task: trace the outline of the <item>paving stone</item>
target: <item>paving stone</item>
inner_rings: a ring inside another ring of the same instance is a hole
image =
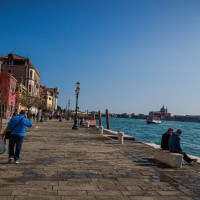
[[[139,191],[142,190],[141,187],[137,186],[126,186],[124,187],[128,190],[132,190],[130,191],[134,190],[135,192],[135,190]]]
[[[97,191],[89,190],[91,191],[87,191],[89,196],[108,196],[109,199],[109,196],[121,196],[122,195],[120,191],[116,190],[111,190]]]
[[[29,191],[25,189],[22,189],[18,190],[13,190],[11,194],[13,196],[28,196],[28,193]]]
[[[24,184],[27,185],[29,187],[33,187],[36,186],[34,187],[48,186],[58,186],[59,182],[45,181],[28,181]]]
[[[30,196],[32,197],[28,196],[15,196],[14,200],[61,200],[61,197],[59,196],[43,196],[35,194],[35,196]]]
[[[11,195],[12,191],[13,190],[6,189],[2,188],[4,189],[0,188],[0,198],[1,200],[1,196],[7,196]]]
[[[82,185],[78,186],[80,185],[75,185],[69,186],[65,185],[67,186],[55,186],[54,185],[53,190],[76,190],[74,191],[83,190],[98,190],[98,187],[96,186],[86,185]]]
[[[62,191],[58,191],[58,195],[61,196],[87,196],[87,192],[82,190],[81,191],[77,190],[66,190],[68,189]]]
[[[144,196],[133,196],[135,197],[130,197],[131,200],[133,199],[134,200],[155,200],[155,198],[154,197]],[[159,198],[161,198],[160,196]]]
[[[141,191],[135,190],[131,190],[133,191],[121,191],[124,196],[153,196],[160,195],[155,191],[145,191],[139,190]]]
[[[96,196],[96,200],[130,200],[130,198],[129,197],[119,196],[108,196],[110,197],[106,196]]]
[[[14,197],[10,196],[0,196],[0,199],[3,200],[14,200]]]
[[[38,187],[38,190],[29,190],[28,192],[28,196],[35,196],[37,193],[37,196],[57,196],[58,194],[58,192],[57,191],[53,191],[52,189],[52,191],[46,190],[40,190]]]
[[[63,196],[62,195],[61,200],[95,200],[97,199],[93,196]]]
[[[178,195],[176,196],[180,195],[183,195],[183,193],[179,191],[157,191],[160,195],[164,196],[164,195],[168,196],[173,195]]]
[[[182,200],[180,199],[184,200],[184,197],[182,196],[160,196],[158,197],[154,197],[155,200],[161,200],[159,199],[166,200]],[[190,197],[188,200],[194,199]],[[187,200],[186,198],[185,200]]]

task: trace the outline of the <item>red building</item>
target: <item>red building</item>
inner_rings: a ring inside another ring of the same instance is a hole
[[[16,95],[17,80],[9,73],[5,72],[0,72],[0,114],[3,118],[7,118],[11,117],[15,109]]]
[[[28,96],[29,95],[35,97],[39,97],[40,80],[40,76],[37,70],[33,65],[28,58],[25,58],[21,56],[14,54],[11,53],[5,56],[0,56],[0,62],[2,63],[1,67],[1,71],[6,72],[12,74],[12,75],[18,82],[23,84],[27,89]],[[31,112],[35,114],[39,111],[38,110],[37,108],[33,106],[31,109]]]
[[[28,58],[24,58],[24,57],[9,53],[7,56],[0,56],[0,61],[3,63],[1,69],[2,67],[1,71],[7,72],[12,74],[17,80],[18,82],[22,82],[23,85],[27,88],[30,95],[33,96],[39,96],[40,76],[37,70],[33,65]]]

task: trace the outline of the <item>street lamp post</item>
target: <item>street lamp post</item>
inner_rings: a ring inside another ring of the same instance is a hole
[[[76,88],[75,92],[76,96],[76,108],[74,120],[74,124],[72,128],[73,129],[79,129],[78,122],[78,118],[77,114],[78,108],[78,97],[80,90],[80,84],[78,81],[76,84]]]
[[[68,107],[67,116],[67,120],[69,120],[70,116],[70,100],[68,100]]]

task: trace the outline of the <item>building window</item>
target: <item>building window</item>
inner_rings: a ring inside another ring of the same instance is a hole
[[[12,61],[9,61],[9,66],[12,66]]]
[[[0,65],[0,69],[2,69],[0,71],[3,72],[4,70],[4,66],[2,65]]]
[[[10,70],[8,70],[8,73],[12,73],[12,71]]]
[[[33,72],[34,71],[30,70],[30,78],[33,79]]]
[[[31,92],[31,88],[32,88],[30,84],[29,86],[29,92]]]

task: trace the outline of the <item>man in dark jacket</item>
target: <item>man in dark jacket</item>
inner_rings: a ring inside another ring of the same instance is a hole
[[[180,136],[182,132],[179,128],[176,132],[176,133],[173,132],[169,139],[169,148],[170,152],[175,153],[179,153],[183,155],[183,159],[188,163],[190,164],[194,164],[197,160],[198,159],[191,159],[186,153],[182,151],[180,144]]]
[[[173,131],[173,130],[174,129],[170,128],[162,135],[161,144],[161,148],[164,150],[169,150],[169,146],[168,145],[169,139]]]

